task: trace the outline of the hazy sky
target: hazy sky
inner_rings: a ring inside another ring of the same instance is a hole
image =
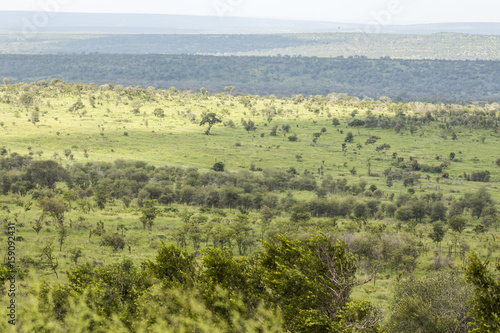
[[[174,1],[168,0],[23,0],[0,0],[0,10],[33,10],[46,11],[124,13],[146,13],[252,17],[278,18],[368,23],[377,19],[394,24],[402,24],[440,22],[500,22],[500,1],[496,0],[346,0],[310,0],[306,1],[292,0],[181,0]]]

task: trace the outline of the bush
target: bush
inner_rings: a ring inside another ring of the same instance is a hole
[[[401,283],[396,286],[394,298],[394,303],[389,321],[389,332],[467,332],[470,328],[468,324],[471,320],[469,313],[472,309],[471,303],[467,301],[473,296],[472,288],[464,280],[461,275],[451,272],[437,272],[429,275],[419,280],[412,280]]]
[[[212,169],[217,172],[223,172],[225,168],[225,166],[223,162],[217,162],[213,165]]]
[[[112,247],[114,253],[115,252],[121,249],[122,251],[125,246],[125,242],[124,237],[118,234],[117,234],[106,233],[102,236],[100,245],[103,246],[108,246]]]

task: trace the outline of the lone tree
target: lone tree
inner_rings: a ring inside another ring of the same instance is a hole
[[[204,126],[202,125],[208,124],[208,128],[205,133],[206,135],[210,135],[210,133],[212,126],[216,124],[221,122],[221,119],[217,118],[217,116],[215,113],[211,112],[204,115],[200,123],[200,126]]]
[[[155,206],[157,201],[158,200],[144,200],[143,202],[143,206],[141,210],[142,216],[141,214],[140,220],[143,225],[144,230],[148,225],[148,229],[151,230],[155,219],[160,214],[160,210]]]
[[[371,144],[373,149],[373,155],[375,152],[375,146],[374,146],[376,142],[380,139],[380,137],[374,136],[369,136],[371,137],[367,139],[365,143],[365,145],[367,145]]]
[[[159,117],[160,123],[161,126],[162,120],[165,116],[164,110],[161,108],[156,108],[153,113],[154,113],[154,114],[158,119]]]
[[[20,99],[19,100],[22,105],[26,106],[27,112],[29,111],[30,104],[31,105],[34,101],[34,97],[32,94],[28,93],[23,93],[20,97]]]
[[[359,127],[365,125],[365,122],[363,120],[359,119],[355,119],[351,122],[350,122],[349,126],[354,127],[356,127],[358,132],[358,135],[360,135]]]
[[[388,151],[391,147],[391,145],[387,144],[386,145],[385,143],[381,145],[376,147],[376,151],[378,152],[382,152],[381,151],[384,153],[384,162],[386,158],[387,149]]]
[[[223,172],[225,168],[225,164],[222,162],[217,162],[213,165],[212,169],[217,172]]]

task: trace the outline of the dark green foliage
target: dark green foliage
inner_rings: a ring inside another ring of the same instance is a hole
[[[212,169],[217,172],[223,172],[225,167],[224,163],[222,162],[217,162],[213,165]]]
[[[481,171],[475,172],[477,171],[472,171],[470,174],[464,173],[464,178],[469,181],[488,182],[490,179],[490,172],[486,170],[487,171]]]
[[[32,181],[42,187],[54,188],[56,183],[56,182],[65,180],[67,176],[66,170],[60,166],[57,162],[50,160],[43,161],[33,161],[30,165],[27,170],[27,177]]]

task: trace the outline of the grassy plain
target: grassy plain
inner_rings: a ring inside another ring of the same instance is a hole
[[[384,191],[382,201],[389,201],[390,194],[408,193],[401,181],[388,188],[383,170],[394,167],[393,152],[407,160],[411,157],[423,164],[438,165],[454,152],[456,157],[445,170],[450,174],[448,180],[439,174],[424,174],[414,189],[417,196],[439,192],[450,199],[486,187],[496,201],[500,200],[500,169],[494,162],[500,155],[499,134],[492,129],[462,127],[441,128],[434,122],[422,126],[412,133],[404,127],[398,134],[394,129],[368,128],[347,126],[353,117],[363,119],[370,115],[396,116],[397,105],[390,102],[316,97],[279,99],[272,97],[217,95],[204,95],[199,93],[158,91],[150,88],[135,97],[120,89],[113,90],[93,88],[91,93],[85,92],[78,93],[48,88],[42,91],[28,109],[13,98],[6,104],[6,96],[19,94],[20,86],[7,86],[0,90],[4,103],[0,103],[0,142],[10,153],[33,154],[34,159],[56,159],[67,165],[92,161],[112,162],[118,159],[144,161],[157,167],[168,165],[207,171],[217,162],[224,162],[227,172],[263,172],[255,170],[275,169],[285,171],[293,167],[301,174],[307,169],[321,182],[320,171],[335,178],[346,178],[349,184],[364,182]],[[140,208],[133,202],[128,209],[118,200],[113,201],[102,211],[95,209],[86,215],[75,207],[66,216],[66,221],[71,221],[71,230],[61,253],[57,244],[57,233],[54,226],[45,226],[38,236],[31,226],[41,213],[35,203],[30,211],[24,208],[32,197],[0,196],[3,220],[17,216],[17,235],[25,240],[18,242],[18,257],[23,258],[36,258],[41,248],[51,241],[55,243],[60,272],[75,267],[65,249],[82,248],[84,255],[79,262],[101,261],[108,263],[131,257],[136,263],[153,258],[162,240],[172,241],[171,230],[182,223],[175,213],[166,212],[156,220],[152,231],[143,230],[139,220]],[[381,223],[402,238],[414,235],[420,239],[423,251],[414,274],[418,277],[433,269],[435,245],[428,236],[433,227],[428,223],[418,224],[414,229],[387,216]],[[483,234],[472,231],[478,220],[468,215],[468,226],[462,234],[447,233],[441,245],[444,256],[456,236],[484,256],[489,254],[498,259],[500,253],[497,228]],[[390,300],[391,288],[400,277],[388,271],[378,276],[377,281],[357,288],[353,296],[357,298],[365,297],[380,305]],[[106,230],[123,232],[130,248],[114,254],[109,247],[99,246],[98,236],[89,237],[88,225],[94,225],[103,220]],[[448,108],[448,116],[461,106],[439,106],[411,102],[405,111],[409,117]],[[211,128],[211,135],[204,135],[207,126],[198,125],[205,112],[215,112],[223,121]],[[489,183],[465,181],[462,174],[486,170],[492,174]],[[349,237],[351,220],[339,220],[338,227],[324,231]],[[385,143],[391,146],[386,155],[374,151],[374,147],[364,144],[372,136],[380,137],[376,145]],[[294,197],[301,200],[309,200],[315,197],[315,193],[294,191]],[[346,152],[341,148],[348,131],[354,133],[354,143],[346,143]],[[32,273],[54,280],[54,275],[48,270],[42,270]],[[85,107],[77,111],[68,111],[80,98]],[[256,129],[247,131],[241,121],[254,121]],[[198,207],[176,205],[174,208],[198,211]],[[154,115],[156,108],[162,108],[165,116],[161,118]],[[312,135],[321,131],[327,129],[314,144]],[[35,108],[39,111],[39,122],[32,122]],[[309,226],[303,233],[320,231],[315,226]],[[251,220],[258,221],[259,213],[250,211]],[[479,106],[470,106],[470,112],[482,112]],[[269,135],[273,126],[278,126],[277,136]],[[339,118],[340,125],[332,126],[332,118]],[[287,133],[280,127],[287,124],[291,127]],[[298,140],[293,142],[287,138],[297,134]],[[462,262],[461,257],[452,255],[456,263]],[[289,217],[286,212],[277,218],[284,220]],[[260,234],[259,226],[254,224],[255,234]],[[498,105],[488,105],[489,109],[498,110]],[[71,149],[72,158],[63,152]],[[371,165],[371,176],[368,175],[368,161]],[[452,141],[452,131],[458,136]]]

